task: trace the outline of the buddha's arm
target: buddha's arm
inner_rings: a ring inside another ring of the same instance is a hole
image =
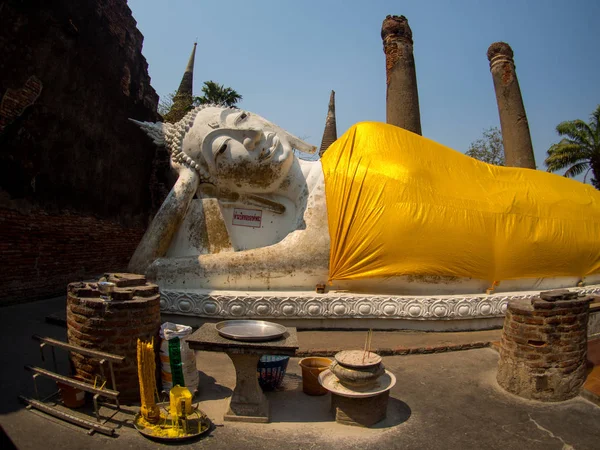
[[[311,233],[311,230],[302,230],[292,233],[299,239],[285,240],[272,246],[236,252],[226,252],[195,257],[167,258],[158,258],[147,271],[148,278],[157,281],[167,289],[172,281],[179,287],[223,290],[268,289],[279,286],[283,282],[286,287],[295,288],[314,288],[314,284],[327,282],[329,251],[328,238],[321,239],[325,233]],[[314,280],[309,283],[305,280]]]
[[[174,234],[181,224],[191,201],[197,189],[199,177],[196,172],[186,167],[181,167],[179,176],[177,181],[149,226],[129,263],[128,270],[134,273],[143,274],[151,263],[157,258],[165,255]]]
[[[266,247],[236,252],[227,252],[191,257],[158,259],[149,269],[148,275],[151,279],[160,280],[166,288],[171,280],[185,281],[185,286],[191,288],[224,289],[256,289],[269,284],[271,279],[277,285],[276,279],[287,279],[297,287],[306,280],[319,280],[316,282],[326,282],[329,259],[329,235],[327,225],[327,214],[323,191],[310,200],[304,215],[306,229],[294,231],[279,243]]]

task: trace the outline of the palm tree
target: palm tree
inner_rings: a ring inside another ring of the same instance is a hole
[[[596,189],[600,189],[600,104],[590,117],[590,124],[580,120],[566,121],[559,124],[556,129],[560,136],[565,136],[560,142],[551,146],[548,150],[545,162],[548,172],[553,172],[567,168],[564,177],[573,177],[585,171],[584,182],[591,169],[593,176],[591,182]]]
[[[242,100],[242,95],[238,94],[235,90],[229,87],[225,87],[213,81],[206,81],[201,89],[203,96],[194,98],[194,104],[199,105],[212,103],[220,105],[231,106],[235,106],[238,102]]]

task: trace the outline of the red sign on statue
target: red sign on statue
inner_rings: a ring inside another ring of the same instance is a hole
[[[235,208],[233,212],[233,217],[232,224],[238,226],[243,226],[257,228],[261,227],[262,214],[262,210],[248,209],[243,209]]]

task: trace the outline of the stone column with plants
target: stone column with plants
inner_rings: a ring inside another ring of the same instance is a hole
[[[406,17],[388,15],[383,22],[381,33],[386,61],[387,92],[386,99],[386,122],[413,132],[422,135],[421,126],[415,63],[413,52],[413,45],[412,32]]]
[[[506,166],[536,169],[535,160],[528,122],[516,73],[513,57],[513,51],[509,45],[503,42],[496,42],[489,47],[487,53],[494,84],[502,132]]]

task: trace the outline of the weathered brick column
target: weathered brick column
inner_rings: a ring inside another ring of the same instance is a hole
[[[536,169],[536,166],[528,122],[516,73],[513,57],[513,51],[509,45],[503,42],[495,42],[488,49],[487,54],[493,79],[499,113],[504,149],[506,166]]]
[[[500,358],[497,377],[498,383],[509,392],[525,398],[543,401],[562,401],[577,396],[586,378],[587,330],[589,307],[592,297],[577,297],[577,293],[564,290],[544,292],[530,300],[520,299],[509,302],[505,319],[500,349]]]
[[[413,53],[413,44],[412,33],[406,17],[388,15],[383,22],[381,32],[386,60],[386,79],[387,83],[386,106],[386,122],[421,135],[420,109],[419,105],[415,63]]]
[[[125,357],[123,364],[113,364],[117,386],[122,402],[139,401],[139,384],[137,370],[137,339],[147,340],[154,339],[157,349],[159,343],[158,336],[160,325],[160,297],[157,285],[146,282],[146,278],[140,275],[115,273],[105,275],[106,280],[116,283],[116,287],[109,301],[102,299],[97,283],[87,283],[79,282],[69,284],[67,299],[67,323],[69,343],[83,347],[116,354]],[[92,383],[101,373],[96,359],[72,353],[71,359],[74,369],[74,375]],[[110,379],[110,373],[105,369],[105,374]],[[111,379],[105,386],[111,387]]]

